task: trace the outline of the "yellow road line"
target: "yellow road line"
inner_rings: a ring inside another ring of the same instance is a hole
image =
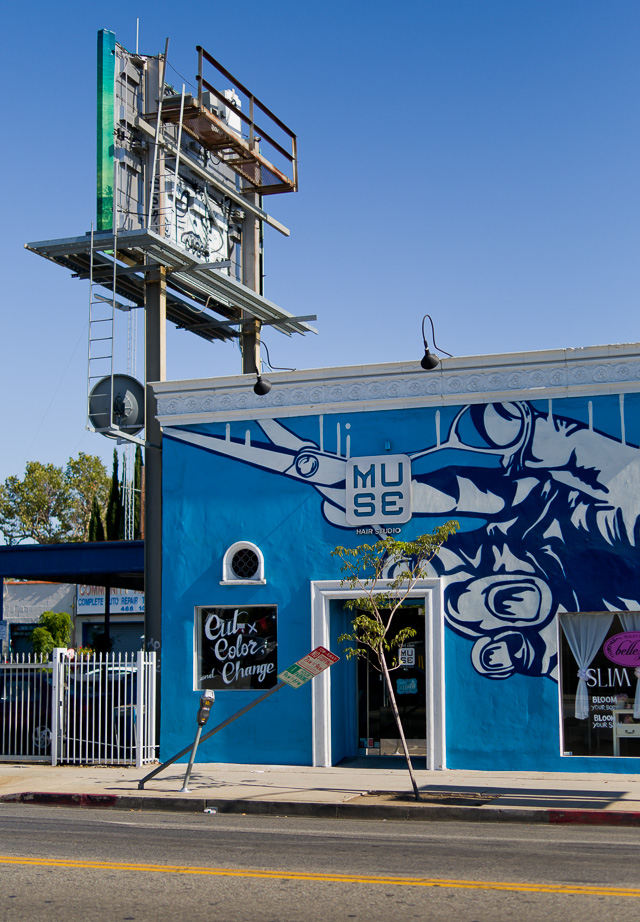
[[[567,895],[640,897],[640,888],[621,888],[595,885],[551,884],[534,884],[500,881],[487,881],[429,878],[421,878],[310,873],[247,869],[234,869],[169,865],[136,864],[100,861],[86,861],[66,859],[17,857],[0,855],[0,864],[9,865],[43,866],[76,869],[87,869],[196,875],[238,878],[284,879],[311,882],[353,883],[483,890],[546,893]]]

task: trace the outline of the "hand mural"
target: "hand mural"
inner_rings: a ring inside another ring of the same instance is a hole
[[[439,411],[430,411],[436,427],[432,445],[406,453],[411,462],[411,517],[459,519],[462,529],[432,562],[432,575],[446,577],[446,618],[453,631],[474,641],[471,658],[475,669],[488,678],[503,679],[518,673],[556,679],[557,663],[555,616],[562,612],[640,609],[634,568],[640,511],[640,451],[627,443],[621,403],[620,440],[593,428],[591,403],[588,423],[553,414],[551,402],[545,410],[527,402],[467,406],[459,410],[442,439]],[[224,437],[169,428],[164,435],[311,485],[321,495],[324,519],[337,527],[348,528],[346,481],[352,435],[346,434],[343,455],[338,423],[336,452],[325,451],[322,416],[318,442],[300,437],[276,420],[256,420],[270,442],[251,443],[248,431],[241,439],[232,438],[229,423]],[[384,531],[383,521],[373,531]]]

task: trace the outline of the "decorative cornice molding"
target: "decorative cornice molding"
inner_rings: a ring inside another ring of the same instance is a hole
[[[164,382],[152,385],[158,401],[158,417],[162,425],[177,425],[229,419],[273,417],[434,405],[487,402],[505,399],[551,399],[555,397],[640,391],[640,345],[618,346],[448,360],[433,371],[425,372],[414,364],[401,364],[322,369],[269,375],[273,388],[266,396],[253,394],[253,375],[179,382]]]

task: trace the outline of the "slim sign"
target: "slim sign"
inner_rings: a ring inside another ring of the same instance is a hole
[[[386,455],[359,457],[348,460],[346,466],[346,518],[349,525],[356,526],[366,524],[383,524],[388,525],[405,523],[411,519],[411,461],[407,455]]]
[[[198,612],[198,649],[196,684],[199,689],[229,690],[252,689],[268,690],[277,684],[277,606],[262,605],[241,607],[223,606],[200,608]]]

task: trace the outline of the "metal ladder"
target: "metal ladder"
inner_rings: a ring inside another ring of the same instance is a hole
[[[130,442],[125,442],[123,461],[123,474],[124,540],[134,540],[135,514],[135,446]],[[132,309],[128,311],[127,326],[127,372],[131,377],[136,378],[137,362],[137,310]]]
[[[111,299],[95,292],[96,283],[94,279],[94,229],[92,223],[90,237],[89,309],[87,397],[87,428],[93,430],[89,417],[90,394],[93,388],[102,378],[111,377],[113,390],[114,329],[116,302],[116,273],[117,229],[114,230],[114,248],[112,290]],[[112,411],[111,407],[109,425],[113,424]]]
[[[111,393],[109,426],[113,425],[113,393],[115,310],[122,307],[117,300],[116,286],[117,264],[117,227],[114,232],[113,267],[111,298],[95,293],[94,264],[94,230],[92,224],[90,247],[90,274],[88,360],[87,399],[87,428],[94,429],[89,420],[89,402],[92,389],[102,378],[111,377]],[[133,540],[135,515],[135,485],[134,481],[135,449],[133,444],[125,441],[122,470],[124,517],[124,540]],[[127,374],[136,377],[137,354],[137,311],[129,308],[127,332]],[[119,438],[116,443],[122,444]]]

